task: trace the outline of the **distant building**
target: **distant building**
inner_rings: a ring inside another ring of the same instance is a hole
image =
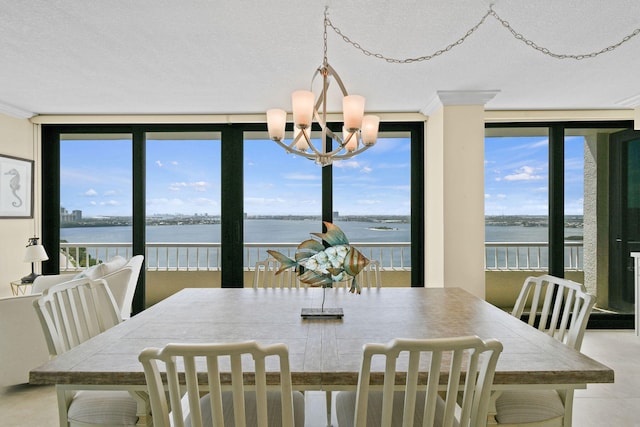
[[[60,219],[61,223],[81,221],[82,219],[82,211],[80,210],[73,210],[71,213],[67,211],[64,207],[60,207]]]

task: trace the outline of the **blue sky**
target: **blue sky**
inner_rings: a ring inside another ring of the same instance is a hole
[[[201,214],[220,215],[220,141],[214,140],[150,140],[147,145],[147,215]],[[61,205],[69,211],[81,209],[84,217],[119,215],[130,215],[131,203],[130,140],[64,140],[61,146]],[[357,156],[334,164],[334,210],[343,215],[362,214],[410,215],[410,150],[408,138],[381,138],[376,146]],[[289,154],[270,140],[250,139],[245,142],[244,185],[245,212],[250,215],[321,215],[321,167],[303,157]]]
[[[547,137],[494,137],[485,139],[485,215],[548,215],[548,185],[549,181],[548,154],[549,145]],[[565,142],[565,215],[581,215],[583,211],[583,197],[584,193],[583,182],[584,155],[583,148],[584,141],[582,137],[566,137]]]
[[[201,214],[220,215],[220,141],[213,135],[211,140],[150,140],[147,146],[147,215]],[[105,216],[127,216],[131,214],[131,141],[126,139],[105,140],[64,140],[61,146],[61,205],[69,211],[81,209],[84,217]],[[376,146],[354,158],[334,163],[334,210],[343,215],[410,215],[410,150],[408,138],[381,138]],[[270,140],[250,139],[245,142],[245,170],[244,209],[248,215],[321,215],[321,167],[302,157],[287,153]],[[485,211],[487,215],[546,215],[548,203],[548,143],[545,137],[529,137],[511,138],[486,138],[485,147]],[[583,139],[577,137],[567,139],[565,146],[566,214],[582,214]]]

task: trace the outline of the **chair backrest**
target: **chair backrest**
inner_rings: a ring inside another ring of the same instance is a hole
[[[363,358],[359,376],[356,398],[354,425],[358,427],[366,427],[370,383],[378,385],[380,381],[377,374],[371,373],[372,366],[379,366],[384,372],[380,426],[391,426],[395,392],[398,388],[397,381],[397,361],[402,358],[405,368],[398,369],[401,372],[406,371],[406,380],[403,387],[404,401],[402,417],[403,425],[414,426],[422,416],[422,426],[433,426],[440,398],[439,389],[441,380],[447,384],[442,415],[442,427],[452,427],[456,422],[456,407],[458,396],[462,396],[458,421],[460,426],[471,427],[486,425],[490,398],[490,393],[497,361],[502,349],[502,344],[496,340],[484,341],[474,336],[436,339],[395,339],[386,344],[365,344],[363,352]],[[423,405],[424,409],[415,420],[416,405]],[[384,360],[379,362],[375,358],[381,356]],[[426,388],[422,383],[426,376]]]
[[[101,277],[101,279],[105,280],[108,284],[119,309],[121,319],[128,319],[132,311],[132,304],[139,276],[144,259],[144,255],[136,255],[131,258],[122,268]]]
[[[530,305],[528,324],[533,326],[575,349],[580,350],[586,327],[590,314],[595,303],[595,296],[588,294],[584,285],[570,280],[560,278],[550,275],[542,275],[535,277],[529,277],[525,280],[512,312],[513,317],[521,318],[529,301]]]
[[[118,308],[109,287],[103,279],[93,280],[86,278],[81,278],[54,286],[45,290],[41,296],[33,303],[41,323],[51,358],[63,353],[121,322]]]
[[[258,426],[266,426],[269,415],[267,409],[267,384],[275,384],[281,395],[281,416],[283,426],[292,427],[294,423],[294,416],[291,379],[287,346],[283,344],[261,346],[254,341],[237,343],[197,344],[169,344],[162,348],[147,348],[140,353],[139,359],[143,366],[149,393],[154,427],[184,427],[186,399],[188,403],[189,419],[193,427],[203,427],[203,410],[200,397],[208,391],[213,425],[225,426],[222,399],[223,388],[221,378],[230,380],[233,406],[233,414],[236,426],[245,426],[245,390],[255,390]],[[278,366],[278,371],[266,369],[268,359],[269,367]],[[272,358],[280,360],[278,365],[270,363]],[[164,383],[160,372],[166,372],[166,383]],[[171,408],[171,422],[168,408]],[[245,376],[245,370],[251,374]],[[198,375],[199,371],[207,374]]]
[[[254,288],[299,288],[300,284],[296,272],[292,269],[285,270],[276,275],[276,273],[279,268],[279,262],[274,258],[268,258],[264,260],[256,262],[255,267],[253,284]]]

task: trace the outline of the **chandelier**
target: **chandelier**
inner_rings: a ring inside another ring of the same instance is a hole
[[[271,109],[266,111],[269,137],[281,146],[288,152],[305,157],[322,166],[331,165],[334,160],[341,160],[350,158],[368,149],[376,143],[379,123],[379,117],[371,115],[364,115],[365,98],[359,95],[349,95],[342,80],[327,60],[327,28],[330,24],[327,15],[328,7],[324,9],[324,31],[323,35],[324,49],[323,61],[312,77],[311,90],[297,90],[292,93],[292,105],[294,130],[292,139],[290,143],[284,142],[287,112],[281,109]],[[343,126],[341,135],[334,132],[327,127],[327,98],[329,85],[333,78],[342,92]],[[315,147],[311,138],[312,122],[314,118],[320,126],[321,132],[320,148]],[[317,76],[322,76],[322,88],[317,99],[312,91],[314,82]],[[327,136],[337,143],[337,147],[333,149],[333,142],[328,147]]]

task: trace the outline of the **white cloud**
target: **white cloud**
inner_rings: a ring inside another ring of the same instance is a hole
[[[209,185],[209,183],[205,181],[199,181],[195,182],[175,182],[170,184],[168,188],[171,191],[176,192],[180,191],[184,189],[190,188],[197,192],[206,192]]]
[[[354,160],[343,160],[341,161],[337,161],[333,163],[333,167],[336,168],[342,168],[357,169],[361,168],[361,166],[359,162]]]
[[[156,160],[155,164],[159,167],[163,167],[164,165],[160,160]]]
[[[291,173],[284,176],[285,179],[294,180],[304,181],[315,180],[319,180],[320,176],[319,175],[311,174]]]
[[[381,203],[381,201],[379,200],[375,200],[362,199],[357,201],[357,203],[361,205],[377,205]]]
[[[515,174],[508,175],[503,178],[508,181],[520,181],[539,180],[544,178],[540,175],[536,175],[534,167],[528,166],[524,166],[519,168]]]
[[[88,189],[84,194],[84,196],[93,197],[97,196],[99,194],[93,189]]]

